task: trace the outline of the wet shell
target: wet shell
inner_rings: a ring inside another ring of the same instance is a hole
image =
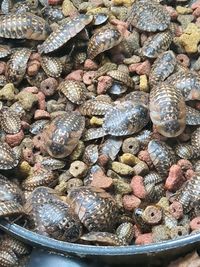
[[[0,17],[0,37],[6,38],[17,39],[24,39],[41,40],[45,40],[49,31],[49,27],[46,23],[44,19],[31,13],[23,13],[19,14],[12,13],[5,15],[4,15]]]
[[[181,158],[186,159],[190,159],[192,158],[194,154],[193,147],[191,145],[187,144],[180,144],[176,146],[175,149],[175,153]]]
[[[110,110],[105,116],[103,125],[103,129],[104,129],[106,133],[115,136],[120,136],[129,135],[135,133],[139,131],[147,124],[149,120],[148,109],[142,105],[140,104],[133,104],[129,101],[125,101],[127,102],[123,102],[119,105]]]
[[[112,70],[108,72],[107,71],[107,75],[120,82],[124,84],[128,87],[132,88],[133,90],[134,86],[134,82],[129,75],[130,74],[117,70]]]
[[[18,114],[12,110],[8,108],[4,107],[0,110],[0,125],[1,129],[7,133],[8,134],[15,134],[19,132],[21,128],[21,122],[20,118]]]
[[[44,166],[44,168],[50,171],[65,168],[63,167],[67,164],[64,161],[56,159],[50,157],[46,157],[44,158],[43,158],[41,162],[42,166]]]
[[[169,47],[172,41],[173,37],[171,31],[167,30],[167,31],[155,34],[155,35],[149,37],[145,42],[141,50],[143,56],[145,56],[149,58],[157,58],[159,55],[160,54],[166,51]]]
[[[104,26],[92,36],[90,40],[89,40],[87,52],[89,58],[92,59],[96,57],[99,54],[110,49],[115,46],[119,44],[122,40],[122,36],[118,29],[112,26]]]
[[[14,13],[18,13],[18,14],[26,12],[30,12],[32,13],[36,12],[36,11],[38,7],[38,0],[25,0],[27,1],[23,1],[19,3],[16,3],[12,9],[13,14]]]
[[[115,70],[117,69],[117,65],[114,63],[108,62],[106,63],[102,66],[99,68],[98,69],[94,77],[94,79],[96,79],[100,77],[101,76],[105,75],[108,71]]]
[[[29,176],[22,182],[22,188],[26,190],[31,191],[35,189],[36,187],[41,186],[47,186],[54,182],[56,177],[53,172],[45,169],[41,169],[41,170],[38,171],[38,170],[31,172]]]
[[[87,90],[85,85],[84,83],[72,80],[68,80],[61,82],[57,89],[59,91],[63,93],[72,103],[79,104],[83,103],[86,98],[86,94]]]
[[[95,164],[98,159],[99,154],[98,151],[98,146],[96,145],[90,144],[92,145],[87,146],[85,149],[83,157],[83,161],[88,165],[92,165]]]
[[[174,52],[170,50],[168,51],[167,51],[158,56],[158,57],[154,62],[151,69],[149,79],[150,83],[153,85],[157,84],[158,82],[162,82],[171,74],[172,74],[175,68],[176,64],[176,58],[174,53],[172,53]]]
[[[85,121],[84,117],[83,117],[77,113],[69,112],[67,112],[67,113],[61,116],[59,116],[52,120],[52,121],[49,126],[45,129],[43,133],[44,143],[44,147],[51,157],[59,158],[63,158],[69,155],[74,149],[78,143],[79,140],[85,127]]]
[[[49,20],[53,22],[57,22],[65,18],[65,16],[64,16],[61,8],[58,8],[50,6],[46,6],[46,7],[42,9],[42,13],[44,17],[45,17]]]
[[[129,245],[124,241],[126,240],[121,239],[115,234],[114,234],[107,232],[93,232],[92,230],[92,232],[85,234],[82,237],[81,235],[81,240],[87,241],[96,244],[104,246],[118,246]]]
[[[91,128],[87,130],[86,130],[83,135],[83,141],[88,141],[96,139],[101,138],[107,135],[104,129],[102,128]]]
[[[151,159],[155,167],[158,172],[162,177],[166,177],[168,173],[169,169],[176,161],[176,157],[172,148],[165,144],[164,142],[156,140],[151,140],[148,145],[148,151]]]
[[[1,244],[2,246],[3,247],[7,249],[12,249],[12,251],[16,254],[22,256],[20,255],[25,255],[29,253],[30,251],[28,246],[20,241],[10,236],[6,235],[3,239]]]
[[[44,56],[42,57],[41,58],[41,66],[47,75],[47,76],[54,77],[59,77],[61,75],[62,71],[62,63],[60,59],[55,57],[52,57]]]
[[[110,110],[114,107],[113,106],[111,103],[99,100],[93,99],[85,101],[80,107],[79,110],[81,114],[87,116],[99,115],[104,115]]]
[[[134,91],[136,92],[132,92],[126,95],[124,98],[125,101],[129,101],[134,104],[140,104],[146,106],[144,107],[148,107],[149,103],[149,93],[148,93],[141,91]]]
[[[0,75],[0,86],[2,87],[6,85],[7,83],[7,81],[5,75]]]
[[[186,124],[189,125],[200,125],[200,111],[193,108],[189,106],[186,106]]]
[[[11,53],[11,48],[9,46],[5,45],[0,45],[0,58],[3,58],[9,56]]]
[[[17,266],[18,264],[18,259],[14,252],[11,251],[1,250],[0,257],[0,265],[3,267],[10,267]]]
[[[24,77],[25,73],[26,73],[27,63],[29,58],[31,54],[31,50],[26,48],[19,48],[21,49],[17,49],[12,55],[10,59],[7,63],[6,70],[6,75],[7,81],[12,83],[16,85],[20,83]]]
[[[84,29],[84,27],[92,21],[93,17],[92,15],[86,15],[82,14],[77,17],[73,19],[70,21],[64,21],[54,32],[50,34],[46,40],[44,41],[42,45],[38,46],[38,49],[39,53],[49,53],[61,47],[66,43],[73,37],[79,33],[80,31]]]
[[[134,2],[128,17],[127,21],[137,28],[141,30],[150,32],[163,31],[168,28],[168,27],[170,23],[170,16],[166,9],[156,1],[140,0],[138,0]]]
[[[31,134],[32,133],[34,135],[36,135],[40,133],[41,133],[45,126],[46,125],[49,123],[49,120],[39,120],[37,121],[36,121],[32,124],[31,125],[29,130]]]
[[[167,137],[175,137],[179,135],[184,131],[186,122],[186,111],[185,102],[182,94],[173,87],[167,84],[161,83],[152,89],[150,95],[150,116],[152,121],[159,133]]]
[[[37,187],[32,193],[28,199],[25,208],[30,217],[33,221],[37,232],[41,234],[45,234],[56,239],[62,240],[70,242],[75,242],[80,236],[82,231],[82,227],[77,215],[74,212],[71,207],[70,203],[61,201],[56,195],[56,191],[46,187]]]
[[[10,0],[2,0],[1,7],[1,12],[4,14],[8,14],[9,13],[11,8],[12,8],[12,1]]]
[[[0,142],[0,168],[1,170],[5,170],[12,169],[18,165],[18,160],[17,160],[15,155],[10,147],[7,143],[4,143]]]
[[[195,157],[199,157],[200,155],[200,127],[199,127],[192,133],[191,140],[191,144],[194,150],[195,156]]]
[[[186,101],[193,100],[200,100],[200,78],[198,74],[194,72],[184,72],[183,71],[175,73],[169,77],[166,81],[170,84],[174,86],[177,90],[180,90]]]
[[[144,130],[142,131],[138,134],[133,137],[139,141],[141,146],[146,147],[152,138],[152,132],[149,130]]]
[[[100,156],[101,154],[103,155],[107,155],[110,159],[114,161],[119,152],[122,145],[122,140],[118,139],[117,139],[114,137],[109,137],[103,144],[100,148]]]
[[[196,206],[199,206],[200,196],[200,173],[196,173],[193,177],[186,182],[177,193],[176,196],[176,200],[180,202],[183,206],[184,210],[186,213]]]
[[[74,206],[76,214],[78,215],[80,220],[89,231],[112,231],[116,223],[116,219],[118,214],[118,209],[115,201],[110,194],[102,189],[94,187],[78,187],[80,188],[75,188],[69,191],[69,198]]]
[[[163,178],[159,173],[152,171],[150,173],[144,176],[144,185],[151,184],[153,184],[154,185],[163,181]]]

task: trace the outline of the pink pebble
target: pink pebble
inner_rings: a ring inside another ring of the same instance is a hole
[[[191,7],[192,9],[196,9],[196,8],[200,7],[200,0],[197,0],[197,1],[193,3]]]
[[[101,166],[105,166],[108,162],[109,161],[109,157],[107,155],[103,154],[98,157],[98,162]]]
[[[174,191],[180,188],[183,183],[184,183],[185,179],[183,175],[183,173],[180,166],[178,165],[172,165],[169,171],[169,174],[166,180],[165,184],[165,188],[170,191]]]
[[[200,17],[200,6],[194,10],[193,15],[196,17]]]
[[[44,93],[40,92],[39,91],[37,95],[38,101],[38,105],[39,109],[44,110],[46,109],[46,104],[45,97]]]
[[[173,7],[169,6],[165,6],[166,9],[170,15],[170,16],[172,20],[176,20],[177,16],[178,18],[178,13],[177,12]]]
[[[153,242],[153,238],[152,233],[144,233],[146,234],[142,234],[137,237],[135,241],[135,244],[138,245],[144,245],[149,244]]]
[[[65,80],[69,80],[82,81],[83,79],[83,72],[84,74],[83,70],[77,70],[73,71],[65,77]]]
[[[150,60],[145,60],[145,61],[141,63],[137,63],[138,65],[136,68],[135,72],[139,75],[145,75],[143,74],[148,75],[149,75],[151,67],[151,65],[149,61]],[[131,71],[131,67],[132,63],[129,67],[129,71]]]
[[[177,163],[177,165],[179,165],[183,171],[190,170],[188,169],[192,170],[193,168],[193,167],[190,161],[185,159],[180,159]]]
[[[142,233],[141,230],[136,224],[133,226],[134,230],[134,235],[136,239],[139,235],[143,234]]]
[[[185,67],[189,67],[190,63],[190,60],[188,56],[184,54],[178,54],[176,58],[177,60],[181,65]]]
[[[15,134],[7,134],[5,138],[6,143],[7,143],[12,147],[14,147],[20,144],[24,137],[24,133],[21,129],[21,131]]]
[[[195,174],[196,173],[192,170],[190,169],[186,171],[184,175],[187,180],[190,180]]]
[[[102,172],[101,170],[96,172],[92,175],[93,179],[91,185],[92,186],[101,188],[106,189],[110,188],[111,187],[113,183],[113,179],[109,177],[106,176],[103,171]]]
[[[43,138],[42,134],[37,134],[39,135],[35,135],[33,138],[33,143],[34,147],[42,152],[44,151],[43,145],[44,146]]]
[[[172,214],[175,219],[177,219],[177,220],[182,218],[183,216],[183,207],[181,203],[177,201],[175,201],[170,205],[169,210],[171,214]]]
[[[49,113],[47,111],[38,109],[38,110],[35,111],[34,118],[35,120],[46,119],[50,119],[51,117]]]
[[[148,151],[146,150],[141,150],[138,154],[138,159],[140,159],[140,160],[145,162],[148,166],[149,168],[153,168],[153,163],[150,157],[150,155]]]
[[[87,85],[91,85],[93,82],[94,76],[95,78],[96,72],[94,71],[87,71],[89,72],[85,72],[83,76],[83,82]]]
[[[134,63],[130,65],[129,66],[129,71],[132,72],[136,72],[137,67],[141,64],[139,63]]]
[[[25,130],[30,128],[30,124],[27,122],[22,120],[21,123],[22,129]]]
[[[31,87],[27,87],[22,90],[33,94],[37,94],[39,91],[39,89],[35,86]]]
[[[104,93],[112,86],[113,80],[110,76],[102,76],[98,78],[97,93],[98,94],[102,94]]]
[[[138,208],[141,203],[141,200],[135,196],[133,195],[124,195],[122,200],[124,208],[127,210],[132,211],[136,208]]]
[[[144,199],[146,196],[146,192],[143,181],[143,177],[141,176],[137,176],[137,175],[133,177],[130,184],[132,188],[133,192],[133,194],[137,197],[141,199]]]
[[[190,221],[190,224],[189,224],[192,231],[195,230],[199,230],[200,228],[200,216],[197,217]]]
[[[33,153],[32,149],[28,148],[24,148],[22,151],[22,154],[23,160],[27,161],[30,165],[33,165],[35,162],[35,155]]]
[[[98,65],[92,60],[90,59],[86,59],[84,63],[84,69],[87,70],[97,70],[98,69]]]
[[[0,63],[0,74],[4,74],[6,69],[6,63],[2,61]]]
[[[129,24],[128,23],[121,20],[116,19],[112,19],[110,22],[114,25],[117,25],[115,26],[120,25],[124,27],[124,28],[128,29]]]

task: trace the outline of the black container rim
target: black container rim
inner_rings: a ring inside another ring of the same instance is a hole
[[[116,246],[101,246],[85,245],[60,241],[41,235],[26,229],[16,224],[8,222],[4,218],[0,222],[0,229],[25,242],[33,246],[37,247],[41,247],[45,249],[50,250],[61,253],[67,253],[79,256],[85,256],[89,255],[108,256],[126,255],[145,254],[152,254],[163,251],[170,250],[183,247],[200,242],[200,233],[191,234],[177,239],[164,241],[162,242],[145,245]]]

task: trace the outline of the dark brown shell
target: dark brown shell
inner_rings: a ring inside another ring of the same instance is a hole
[[[5,267],[10,267],[17,266],[18,264],[18,259],[14,252],[10,251],[2,250],[0,252],[0,266]]]
[[[31,50],[27,48],[19,48],[21,49],[17,49],[12,55],[10,59],[7,63],[6,70],[6,75],[7,81],[17,85],[18,84],[22,81],[26,72],[27,64],[29,58],[31,54]]]
[[[158,172],[162,177],[166,177],[168,173],[169,169],[176,161],[176,157],[172,148],[165,144],[164,142],[156,140],[151,140],[148,145],[148,151],[151,159],[155,167]]]
[[[7,133],[8,134],[15,134],[19,132],[21,128],[21,122],[20,118],[18,114],[12,110],[6,107],[3,107],[0,111],[0,125],[1,129]]]
[[[177,156],[178,155],[181,158],[185,159],[189,159],[193,158],[194,152],[193,147],[189,144],[185,144],[186,143],[182,144],[178,144],[175,148],[175,152]]]
[[[82,14],[77,17],[73,19],[70,21],[64,21],[55,31],[51,33],[48,37],[38,48],[39,53],[49,53],[54,51],[61,47],[66,43],[73,37],[79,33],[80,31],[84,29],[84,27],[92,21],[93,17],[92,15],[86,15]]]
[[[49,28],[46,23],[44,19],[31,13],[23,13],[19,14],[12,13],[5,15],[4,15],[0,17],[0,37],[6,38],[17,39],[24,39],[41,40],[45,40],[49,31]]]
[[[200,125],[200,111],[193,108],[189,106],[186,106],[186,124],[189,125]]]
[[[75,242],[80,236],[82,231],[82,227],[78,217],[74,212],[70,203],[61,201],[57,195],[56,197],[56,191],[46,187],[37,187],[31,194],[26,203],[25,208],[30,217],[33,221],[35,226],[36,231],[41,234],[45,234],[56,239],[62,240],[70,242]]]
[[[58,87],[57,90],[63,93],[72,103],[79,104],[83,103],[86,98],[86,87],[84,83],[77,81],[71,80],[67,80],[62,82],[61,82]]]
[[[102,189],[94,187],[78,187],[80,188],[75,188],[69,191],[69,198],[74,206],[75,211],[79,218],[86,228],[90,231],[112,231],[116,223],[116,219],[118,215],[118,210],[117,205],[115,201],[110,194]]]
[[[7,143],[4,143],[0,142],[0,168],[1,170],[5,170],[12,169],[17,166],[19,161],[18,160],[10,147]]]
[[[5,235],[3,238],[1,245],[3,247],[10,250],[10,249],[16,254],[22,256],[20,255],[25,255],[29,253],[30,251],[29,247],[27,245],[20,241],[8,235]]]
[[[96,139],[101,138],[107,135],[104,129],[102,128],[91,128],[87,130],[86,130],[83,135],[83,141],[88,141]]]
[[[62,63],[60,59],[55,57],[42,56],[41,59],[41,66],[47,75],[47,76],[54,77],[59,77],[61,75],[62,71]]]
[[[133,90],[134,86],[134,82],[129,75],[130,74],[117,70],[110,70],[112,71],[108,71],[107,74],[109,76],[118,81],[122,83],[128,87],[132,88]]]
[[[50,156],[57,158],[63,158],[69,155],[74,149],[78,143],[79,140],[85,127],[85,119],[80,114],[71,112],[70,111],[65,114],[60,116],[59,116],[52,120],[52,121],[43,132],[44,146],[45,150],[49,153]]]
[[[152,0],[153,1],[143,0],[138,0],[133,2],[133,4],[127,20],[130,23],[137,28],[141,30],[151,32],[162,31],[168,28],[168,27],[170,23],[170,16],[166,9],[156,1]]]
[[[112,103],[107,102],[95,99],[91,99],[86,101],[80,106],[79,110],[81,114],[86,116],[101,115],[105,115],[109,110],[113,108],[113,107]]]
[[[87,53],[89,58],[92,59],[96,57],[99,54],[107,50],[108,50],[117,45],[122,41],[122,36],[121,34],[116,27],[109,25],[110,26],[105,26],[103,27],[94,34],[91,38],[88,44],[88,46]]]
[[[150,116],[152,121],[159,133],[167,137],[175,137],[179,135],[184,131],[186,122],[186,111],[185,102],[182,94],[178,91],[172,86],[164,83],[160,83],[150,91]]]
[[[127,243],[122,239],[121,239],[115,234],[107,232],[92,232],[94,231],[90,232],[81,236],[81,240],[83,240],[89,242],[93,242],[91,243],[96,244],[104,246],[120,246],[127,245]]]
[[[191,144],[194,150],[195,157],[199,157],[200,155],[200,127],[199,127],[192,133],[191,140]]]

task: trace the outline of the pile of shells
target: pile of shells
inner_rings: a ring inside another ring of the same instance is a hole
[[[1,4],[0,27],[0,139],[0,217],[14,218],[15,222],[31,230],[58,240],[86,244],[119,246],[135,244],[140,245],[176,238],[200,232],[200,38],[200,1],[112,0],[27,0],[23,1],[3,0]],[[6,263],[6,256],[0,259],[1,266],[16,266],[17,252],[2,248],[11,260]]]

